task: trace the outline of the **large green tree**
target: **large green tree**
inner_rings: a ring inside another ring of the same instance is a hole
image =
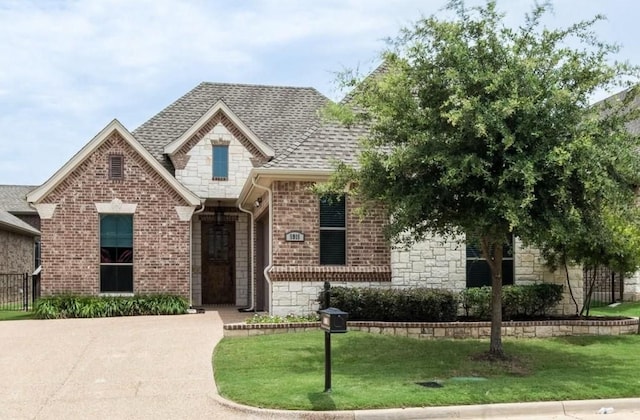
[[[340,163],[329,189],[342,188],[347,182],[354,186],[351,191],[365,199],[384,202],[390,213],[389,233],[393,239],[412,243],[434,234],[476,241],[490,267],[492,278],[492,318],[490,355],[504,357],[501,335],[502,310],[501,299],[503,246],[513,234],[529,245],[544,246],[550,256],[566,243],[556,240],[561,234],[570,237],[600,225],[607,208],[619,210],[633,205],[633,188],[640,183],[640,164],[637,155],[639,140],[625,129],[624,123],[636,117],[629,106],[636,93],[633,89],[599,106],[589,106],[590,99],[598,90],[627,87],[638,74],[637,68],[624,63],[609,63],[618,47],[601,42],[592,31],[601,16],[560,29],[548,29],[541,23],[550,4],[535,4],[520,28],[507,27],[493,0],[480,7],[467,8],[462,0],[448,2],[447,9],[454,18],[424,17],[403,31],[383,53],[384,63],[380,70],[362,80],[345,76],[343,82],[355,88],[346,100],[328,111],[346,124],[368,124],[371,130],[363,142],[357,168]]]

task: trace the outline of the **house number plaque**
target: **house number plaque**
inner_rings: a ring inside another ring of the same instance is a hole
[[[296,231],[290,231],[292,232],[287,232],[285,236],[285,240],[288,242],[304,242],[304,236],[305,236],[302,232]]]

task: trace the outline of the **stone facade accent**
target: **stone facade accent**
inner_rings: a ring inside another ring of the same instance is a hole
[[[175,178],[196,194],[204,198],[237,198],[253,166],[252,159],[256,156],[261,156],[259,152],[223,113],[219,112],[172,157],[175,166]],[[228,144],[229,150],[228,162],[229,168],[229,175],[227,180],[212,180],[212,144],[216,144],[221,138]]]
[[[502,336],[518,338],[544,338],[581,335],[601,336],[632,334],[638,334],[639,319],[633,319],[600,321],[596,320],[550,321],[515,322],[502,322]],[[368,333],[407,337],[418,339],[477,339],[490,338],[491,322],[415,323],[358,321],[348,321],[348,331],[363,331]],[[238,323],[224,325],[223,333],[225,337],[251,336],[258,335],[311,331],[319,329],[319,322],[307,322],[305,323],[253,324]]]
[[[190,222],[181,221],[176,213],[175,206],[190,205],[115,131],[108,139],[89,156],[72,172],[43,200],[43,204],[57,204],[51,218],[41,220],[43,269],[41,282],[42,294],[73,293],[95,295],[100,293],[99,274],[99,215],[94,203],[110,203],[116,199],[126,203],[137,204],[133,218],[134,239],[133,283],[135,293],[171,293],[189,298]],[[122,154],[124,158],[124,178],[120,180],[108,179],[108,156],[113,153]]]
[[[624,279],[624,283],[623,300],[626,301],[636,301],[640,300],[640,272],[637,272],[632,275]]]
[[[34,269],[34,250],[35,238],[29,235],[25,235],[10,231],[0,229],[0,273],[10,274],[23,273],[32,273]]]
[[[583,305],[583,271],[581,267],[572,266],[568,268],[569,280],[573,294],[578,306],[577,310],[571,296],[571,292],[567,284],[567,273],[564,268],[560,268],[555,271],[552,271],[544,265],[544,260],[541,255],[539,250],[532,248],[523,246],[520,240],[516,239],[515,252],[515,284],[522,284],[549,283],[563,285],[563,297],[559,305],[550,312],[554,314],[567,315],[576,314]]]
[[[398,287],[425,287],[446,289],[459,292],[466,288],[466,255],[464,242],[453,240],[445,241],[440,237],[435,237],[413,245],[410,249],[396,248],[391,252],[392,284]]]

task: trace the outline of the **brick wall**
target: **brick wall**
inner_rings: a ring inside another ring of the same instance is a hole
[[[390,248],[384,237],[383,231],[385,216],[382,208],[372,208],[363,219],[357,212],[359,204],[348,197],[347,204],[347,263],[343,266],[322,266],[319,262],[319,199],[309,188],[312,184],[308,182],[277,181],[272,184],[273,202],[270,208],[273,212],[273,266],[270,272],[272,283],[272,313],[283,315],[289,313],[306,313],[317,309],[316,299],[325,281],[329,281],[334,285],[347,285],[358,287],[390,286],[391,274],[391,257]],[[305,235],[304,242],[287,242],[284,235],[291,231],[299,231]],[[269,201],[263,196],[263,207]]]
[[[319,199],[309,188],[312,184],[307,182],[299,182],[277,181],[272,184],[273,196],[272,210],[274,215],[273,238],[273,267],[271,274],[272,281],[284,281],[288,280],[299,281],[339,280],[346,281],[390,281],[390,249],[383,235],[384,215],[381,208],[373,209],[362,219],[357,212],[359,205],[350,198],[347,201],[347,262],[345,266],[321,266],[319,262]],[[299,231],[305,235],[304,242],[287,242],[284,235],[291,231]]]
[[[69,292],[85,294],[99,294],[99,217],[95,203],[108,203],[116,199],[126,203],[136,203],[137,207],[133,216],[134,232],[134,293],[174,293],[189,298],[189,283],[190,221],[179,221],[175,207],[188,205],[128,144],[115,132],[44,199],[43,203],[58,203],[52,218],[41,220],[43,269],[42,276],[42,294],[52,294]],[[108,180],[108,156],[113,153],[124,154],[124,181]]]
[[[13,232],[0,229],[0,273],[20,273],[33,272],[34,268],[34,237]]]

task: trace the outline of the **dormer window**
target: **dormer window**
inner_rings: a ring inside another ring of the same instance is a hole
[[[212,173],[212,179],[215,180],[224,181],[228,180],[229,154],[229,147],[226,143],[225,145],[213,145]]]
[[[109,179],[116,180],[122,180],[124,177],[124,159],[123,155],[119,154],[113,154],[109,156]]]

